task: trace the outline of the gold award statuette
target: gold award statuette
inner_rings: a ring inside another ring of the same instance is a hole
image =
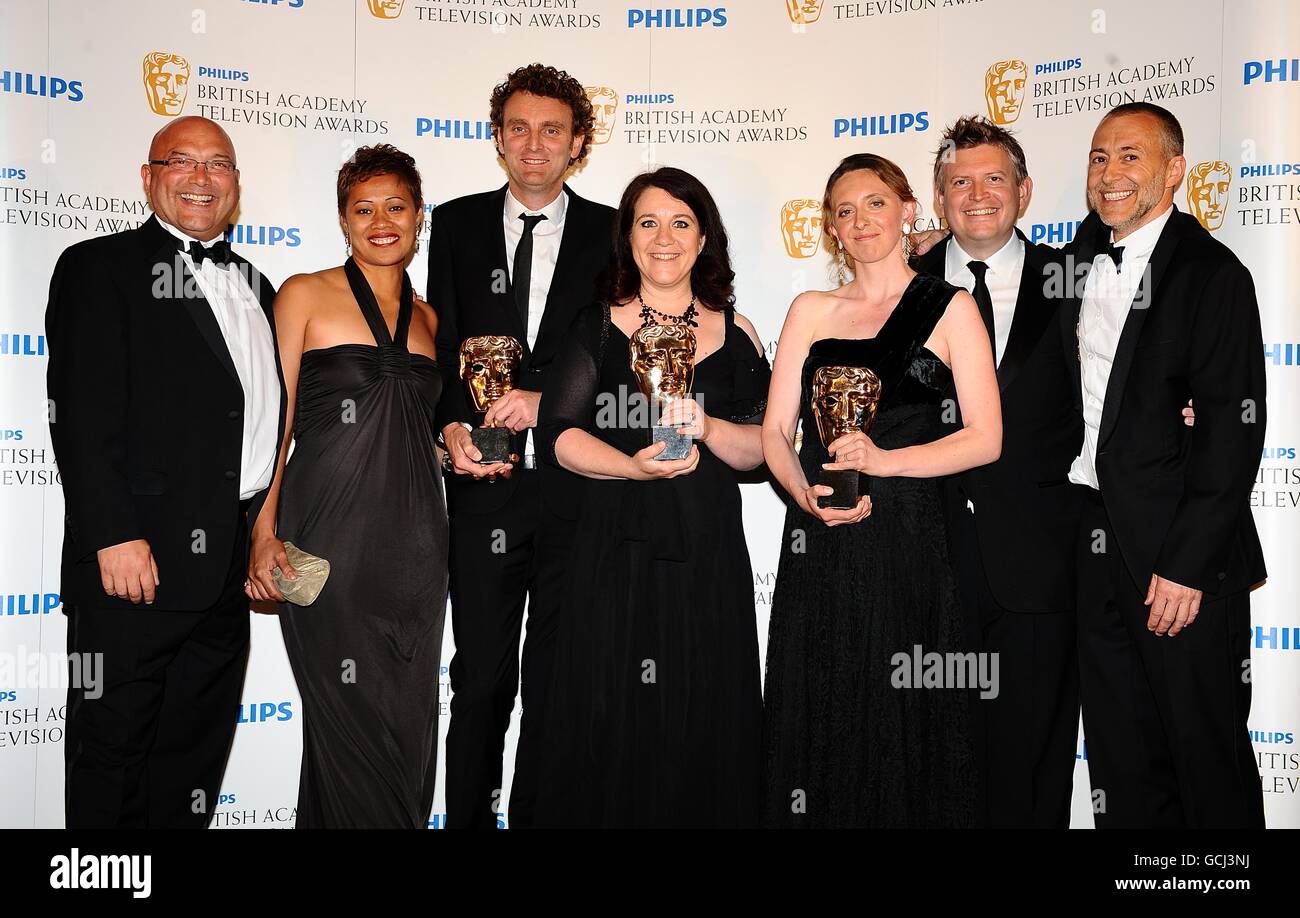
[[[858,429],[868,436],[874,422],[882,387],[880,379],[872,370],[863,367],[825,366],[816,370],[813,377],[811,395],[813,411],[821,442],[827,447],[838,438]],[[869,479],[854,469],[830,470],[822,469],[817,484],[832,487],[833,494],[817,497],[818,508],[853,509],[862,495],[869,494]]]
[[[660,411],[676,399],[686,396],[692,389],[696,340],[693,330],[683,325],[652,325],[640,328],[631,337],[629,343],[630,364],[641,392],[651,403],[652,412]],[[667,447],[654,458],[664,461],[687,458],[692,446],[692,437],[682,434],[676,426],[653,425],[651,443],[663,441]]]
[[[461,345],[459,361],[460,375],[468,390],[474,411],[484,415],[498,399],[512,390],[523,352],[520,343],[511,336],[488,335],[468,338]],[[472,443],[481,453],[480,464],[504,463],[510,461],[510,432],[507,428],[478,426],[470,429]]]

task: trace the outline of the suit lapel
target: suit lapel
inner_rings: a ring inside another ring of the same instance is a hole
[[[1059,250],[1056,257],[1060,268],[1059,283],[1053,285],[1053,295],[1059,295],[1063,300],[1059,322],[1064,350],[1069,364],[1071,385],[1074,393],[1076,409],[1082,411],[1082,388],[1080,356],[1081,345],[1079,327],[1083,294],[1096,252],[1097,233],[1103,226],[1096,212],[1090,210],[1069,243]]]
[[[195,324],[204,340],[223,367],[235,381],[239,382],[238,374],[209,302],[201,291],[197,290],[197,283],[195,280],[196,296],[183,296],[179,299]],[[187,266],[184,270],[187,276],[186,283],[190,283],[192,277]]]
[[[526,329],[515,304],[513,286],[510,281],[512,268],[507,252],[504,228],[504,212],[507,184],[486,197],[487,205],[481,213],[482,224],[478,233],[470,235],[470,239],[488,239],[492,242],[482,256],[485,260],[483,276],[489,278],[489,300],[495,309],[503,313],[506,322],[512,329],[511,335],[521,343],[526,360],[530,352]],[[507,281],[503,284],[496,282],[499,276]]]
[[[1160,236],[1126,317],[1116,349],[1108,382],[1098,434],[1098,448],[1103,447],[1115,426],[1138,340],[1147,317],[1154,306],[1159,285],[1182,235],[1182,216],[1174,206],[1172,215]]]
[[[561,244],[543,312],[537,338],[537,350],[546,353],[548,349],[543,344],[556,334],[567,331],[572,309],[587,305],[568,303],[566,296],[568,281],[576,266],[581,264],[591,236],[591,229],[589,221],[590,211],[584,200],[570,191],[566,185],[562,193],[569,194]]]
[[[1076,409],[1082,409],[1082,388],[1079,355],[1080,346],[1078,329],[1081,301],[1072,295],[1064,299],[1058,311],[1058,324],[1072,389]]]
[[[189,316],[206,344],[221,365],[238,384],[237,372],[211,307],[194,276],[179,253],[176,238],[160,225],[155,215],[141,227],[142,237],[149,258],[153,259],[152,275],[155,279],[170,276],[174,279],[169,300],[175,307],[183,309]],[[164,265],[160,274],[158,265]]]
[[[1017,228],[1016,233],[1024,245],[1024,257],[1021,280],[1013,313],[1012,323],[1003,357],[996,368],[1000,391],[1004,392],[1032,353],[1054,311],[1043,295],[1043,260],[1033,246]]]

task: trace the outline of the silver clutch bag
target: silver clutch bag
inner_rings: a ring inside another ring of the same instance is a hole
[[[278,588],[288,602],[301,606],[309,606],[315,601],[327,581],[330,571],[330,561],[303,551],[287,540],[284,545],[289,564],[296,570],[298,577],[295,581],[284,576],[278,566],[270,572]]]

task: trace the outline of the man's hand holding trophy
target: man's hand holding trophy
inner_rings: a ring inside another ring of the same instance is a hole
[[[467,338],[462,344],[459,356],[459,374],[466,387],[475,413],[485,418],[496,403],[513,389],[523,352],[520,343],[511,336],[488,335]],[[518,458],[511,450],[511,430],[505,426],[489,425],[485,422],[468,430],[468,437],[456,436],[456,444],[446,437],[454,471],[494,480],[497,473],[507,477]]]

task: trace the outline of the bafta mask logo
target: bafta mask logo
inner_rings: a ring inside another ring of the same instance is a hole
[[[460,376],[465,384],[476,412],[485,413],[502,396],[513,389],[513,384],[523,353],[521,344],[511,336],[490,335],[466,338],[460,349],[459,366]]]
[[[399,17],[402,11],[405,0],[367,0],[367,5],[372,16],[382,19],[395,19]]]
[[[985,92],[986,104],[990,120],[997,124],[1009,124],[1016,121],[1021,112],[1028,75],[1027,65],[1021,60],[998,61],[987,69],[985,77]]]
[[[612,88],[588,86],[584,90],[593,107],[594,123],[592,140],[593,144],[604,144],[610,139],[616,125],[616,115],[620,97]]]
[[[1229,163],[1225,161],[1207,161],[1199,163],[1190,170],[1187,177],[1187,203],[1189,211],[1202,225],[1206,230],[1213,232],[1221,228],[1226,212],[1232,175]]]
[[[781,228],[783,241],[787,255],[793,258],[809,258],[816,254],[821,240],[823,216],[821,201],[812,199],[796,199],[785,202],[781,210]]]
[[[786,6],[789,17],[793,24],[808,24],[816,22],[821,14],[824,0],[786,0]]]
[[[858,429],[868,434],[874,421],[882,387],[881,381],[873,371],[865,367],[823,366],[814,372],[811,396],[818,433],[825,447],[845,434]]]
[[[186,100],[191,70],[189,62],[179,55],[154,51],[144,56],[143,63],[143,80],[149,106],[154,113],[165,116],[176,116],[182,112]]]
[[[687,325],[676,324],[671,325],[652,325],[638,329],[631,337],[629,344],[630,365],[642,394],[655,401],[661,402],[686,395],[692,390],[696,337]]]

